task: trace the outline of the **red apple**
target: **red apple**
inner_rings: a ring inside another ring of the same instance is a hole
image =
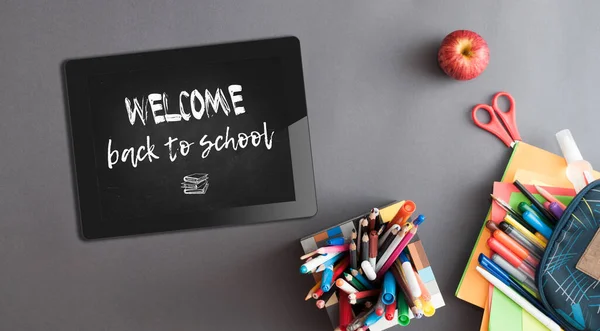
[[[466,30],[457,30],[447,35],[442,42],[438,54],[438,61],[440,66],[445,73],[451,77],[458,80],[470,80],[480,75],[486,68],[489,62],[489,49],[486,41],[478,34],[472,31]]]

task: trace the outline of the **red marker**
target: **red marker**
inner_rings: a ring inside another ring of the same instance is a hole
[[[352,308],[349,302],[348,295],[342,291],[338,291],[339,297],[339,324],[341,330],[345,330],[347,326],[351,323],[353,318],[352,314]]]
[[[385,316],[386,320],[391,321],[394,319],[396,308],[396,303],[394,302],[395,303],[386,306],[385,311]],[[403,301],[403,298],[399,298],[402,299]]]
[[[536,269],[539,264],[539,260],[535,257],[525,248],[505,233],[501,231],[494,231],[493,236],[497,240],[521,259],[522,259]]]
[[[501,256],[506,260],[512,265],[522,271],[526,274],[532,279],[535,279],[535,271],[528,264],[524,262],[524,260],[520,258],[494,238],[489,238],[487,242],[489,247],[496,253]]]

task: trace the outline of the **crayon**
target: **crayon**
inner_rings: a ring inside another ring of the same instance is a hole
[[[370,213],[368,217],[369,223],[369,231],[375,231],[376,225],[377,216],[379,215],[379,209],[377,208],[373,208]]]
[[[539,218],[539,219],[544,221],[545,222],[551,222],[545,218],[535,207],[524,202],[519,203],[519,210],[520,210],[522,214],[526,212],[529,212],[533,214]],[[523,217],[523,219],[527,223],[523,224],[527,229],[527,225],[528,225],[532,228],[528,228],[529,231],[534,232],[536,231],[534,227]]]
[[[362,284],[365,288],[369,290],[374,289],[374,288],[370,281],[363,275],[358,272],[359,271],[355,269],[351,269],[351,273],[356,280]]]
[[[398,293],[396,303],[398,314],[398,324],[402,326],[406,326],[410,324],[409,306],[408,306],[406,298],[405,298],[400,289]]]
[[[523,213],[523,218],[531,225],[542,235],[546,238],[550,238],[552,234],[553,230],[536,215],[535,214],[528,211],[527,211]]]
[[[417,279],[413,270],[413,267],[406,254],[403,251],[398,258],[401,262],[402,274],[408,286],[410,292],[413,297],[418,298],[422,295],[422,292]]]
[[[325,292],[329,292],[333,284],[332,285],[333,277],[333,265],[329,265],[323,272],[321,283],[321,289]]]
[[[381,297],[383,304],[387,305],[391,305],[396,299],[396,283],[392,273],[388,271],[384,274],[383,281]]]
[[[544,249],[539,246],[535,244],[522,234],[518,231],[511,225],[504,221],[499,224],[500,231],[501,230],[518,242],[524,247],[528,249],[530,253],[534,254],[538,259],[543,255]]]
[[[501,256],[506,260],[512,265],[525,273],[529,277],[533,280],[535,279],[535,270],[532,268],[516,255],[503,245],[499,241],[492,237],[487,240],[488,246],[496,253]]]
[[[399,261],[397,261],[392,268],[390,268],[395,279],[400,288],[409,307],[413,314],[417,318],[421,318],[423,315],[423,311],[417,307],[414,298],[410,294],[407,285],[403,279],[401,275],[401,266]]]
[[[544,209],[542,204],[517,180],[515,180],[513,184],[517,187],[519,191],[521,191],[532,204],[534,206],[539,209],[539,210],[543,215],[546,218],[550,221],[556,223],[557,219],[548,211]]]
[[[378,249],[378,253],[377,260],[380,260],[394,241],[401,230],[401,227],[398,225],[394,225],[390,230],[390,235],[389,235]],[[397,243],[399,243],[400,238]],[[381,240],[378,241],[381,242]]]
[[[345,330],[347,326],[351,323],[353,317],[352,308],[349,301],[348,294],[342,291],[338,291],[339,309],[339,324],[340,330]]]
[[[546,247],[546,243],[541,240],[532,233],[526,229],[519,223],[516,221],[511,217],[507,215],[508,216],[505,216],[504,220],[525,237],[534,244],[539,247],[544,251]]]
[[[308,273],[329,260],[330,260],[336,257],[341,254],[342,254],[342,252],[338,252],[336,253],[332,253],[324,255],[321,255],[303,264],[300,268],[300,272],[304,274]]]
[[[361,263],[361,267],[364,273],[368,280],[373,281],[377,278],[377,275],[375,271],[369,261],[364,261]]]
[[[548,208],[552,214],[560,220],[561,219],[564,212],[564,210],[555,202],[551,202]]]
[[[377,273],[377,277],[379,277],[385,273],[391,266],[412,239],[418,230],[418,226],[414,226],[410,230],[404,237],[400,243],[393,252],[385,263],[379,270]],[[411,223],[406,223],[409,224]]]
[[[325,308],[327,302],[336,291],[329,291],[319,298],[315,303],[318,309],[322,309]]]
[[[395,302],[392,304],[386,305],[385,309],[385,313],[384,315],[386,319],[386,320],[391,321],[393,320],[395,315],[396,309],[396,304]]]
[[[343,252],[348,251],[349,247],[349,244],[343,244],[345,245],[328,246],[320,248],[310,253],[304,255],[299,259],[303,260],[312,257],[313,255],[320,254],[325,254],[339,252]]]
[[[378,237],[377,233],[374,230],[370,232],[369,237],[369,261],[372,265],[374,269],[375,268],[377,253],[378,255]]]
[[[377,261],[375,269],[377,273],[390,258],[396,249],[398,247],[412,227],[412,223],[408,223],[403,225],[401,230],[397,234],[394,238],[392,242],[382,255]]]
[[[405,224],[409,218],[414,212],[416,209],[416,205],[413,201],[409,200],[407,200],[400,208],[397,213],[389,224],[388,228],[395,224],[397,224],[401,226]]]
[[[339,254],[326,261],[319,266],[315,271],[316,272],[320,272],[326,270],[324,269],[331,265],[332,265],[338,261],[346,256],[344,251]],[[336,253],[329,253],[332,254],[338,254]]]
[[[334,270],[333,279],[335,279],[340,276],[343,272],[348,266],[349,262],[348,263],[348,258],[344,258],[344,259],[334,267]],[[324,291],[320,288],[318,288],[312,295],[314,299],[318,299],[323,295]]]
[[[529,227],[529,225],[522,218],[520,214],[510,207],[510,205],[504,201],[502,199],[498,198],[492,194],[490,194],[493,200],[502,208],[516,220],[522,224],[527,227]],[[533,229],[532,228],[528,228],[528,230],[533,231]]]
[[[348,283],[357,289],[357,290],[362,291],[366,290],[366,288],[354,277],[350,274],[343,272],[344,277]]]
[[[539,260],[532,255],[529,251],[505,233],[501,231],[495,231],[492,236],[496,239],[516,255],[520,258],[527,262],[531,266],[535,268],[539,265]]]
[[[563,211],[566,209],[566,206],[547,191],[541,187],[537,185],[534,185],[534,186],[538,192],[539,193],[544,197],[544,199],[551,203],[555,202]]]
[[[326,244],[332,246],[342,245],[345,244],[345,239],[342,237],[337,237],[335,238],[330,238],[326,240]]]
[[[363,233],[363,236],[361,242],[361,264],[362,262],[363,261],[368,261],[369,259],[369,237],[368,233]]]
[[[494,262],[501,268],[509,274],[515,279],[522,283],[528,287],[535,292],[539,291],[538,290],[535,284],[526,274],[514,267],[507,261],[498,254],[492,254],[492,261]]]
[[[353,240],[350,244],[350,267],[354,269],[358,269],[357,252],[357,247],[355,242]]]
[[[338,278],[335,283],[338,288],[342,291],[347,293],[350,294],[358,292],[358,290],[349,284],[346,280],[342,278]]]

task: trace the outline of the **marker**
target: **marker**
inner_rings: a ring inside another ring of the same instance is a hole
[[[352,275],[345,272],[343,274],[344,280],[345,278],[347,282],[354,287],[359,291],[363,291],[367,289],[354,277]]]
[[[543,254],[544,250],[536,245],[530,241],[513,227],[509,224],[503,220],[498,226],[500,230],[504,232],[524,247],[534,256],[539,259]]]
[[[507,215],[504,219],[504,220],[525,237],[534,244],[539,247],[544,251],[546,247],[546,243],[545,243],[538,238],[532,233],[526,229],[520,224],[511,217]]]
[[[387,305],[386,305],[385,309],[385,313],[384,315],[386,320],[391,321],[393,320],[395,315],[396,309],[396,303],[394,302],[393,304]]]
[[[430,301],[426,301],[424,302],[423,303],[423,315],[426,317],[431,317],[435,314],[436,310],[432,303]]]
[[[548,241],[548,239],[541,234],[542,233],[537,232],[533,235],[545,244],[547,245]]]
[[[510,207],[510,205],[504,201],[497,197],[492,194],[490,194],[493,200],[503,209],[508,213],[516,220],[523,224],[527,227],[529,226],[522,218],[520,214]],[[530,231],[534,230],[531,227]]]
[[[398,295],[396,302],[396,305],[398,313],[398,324],[402,326],[406,326],[410,324],[409,305],[408,307],[407,301],[404,296],[400,292]]]
[[[538,216],[533,213],[527,211],[523,213],[523,218],[531,225],[542,235],[546,238],[550,238],[552,234],[553,230],[541,220]]]
[[[566,208],[566,206],[547,191],[541,187],[537,185],[534,185],[534,186],[538,192],[539,193],[549,202],[551,203],[554,202],[564,211]]]
[[[308,273],[313,270],[314,270],[319,266],[327,261],[332,259],[341,254],[341,252],[336,252],[338,253],[332,253],[324,255],[321,255],[303,264],[300,268],[300,272],[304,274]]]
[[[377,273],[385,263],[390,257],[402,241],[406,235],[408,231],[412,228],[412,223],[408,223],[403,225],[401,230],[399,231],[381,257],[377,259],[375,270]]]
[[[362,291],[350,294],[348,296],[350,303],[355,304],[356,300],[365,299],[371,297],[377,297],[380,295],[381,291],[377,289],[378,290],[372,290]]]
[[[321,288],[324,292],[328,292],[331,288],[332,287],[333,275],[333,265],[330,265],[323,271]]]
[[[359,282],[367,289],[369,290],[374,289],[373,285],[371,284],[369,280],[355,269],[351,269],[351,273],[354,278]]]
[[[365,327],[369,328],[368,327],[374,324],[381,319],[383,314],[379,315],[378,315],[376,311],[374,311],[370,313],[365,320],[363,328]]]
[[[406,283],[402,277],[401,265],[399,261],[396,262],[390,269],[405,298],[406,302],[410,308],[415,318],[421,318],[423,315],[423,311],[416,306],[415,300],[410,293],[408,287]]]
[[[540,311],[530,303],[522,297],[515,291],[492,275],[481,267],[477,265],[476,270],[493,285],[525,310],[529,313],[535,318],[552,331],[562,331],[561,327]]]
[[[380,316],[384,316],[383,315],[385,311],[385,305],[381,300],[381,296],[380,296],[374,307],[375,313]]]
[[[516,255],[527,263],[535,269],[539,264],[539,260],[532,255],[529,251],[505,233],[501,231],[494,231],[493,236],[496,239]]]
[[[362,237],[361,244],[361,263],[366,260],[367,262],[369,259],[369,237],[368,233],[364,232]]]
[[[319,266],[315,271],[316,272],[320,272],[326,270],[324,269],[331,265],[332,265],[345,256],[344,252],[339,252],[341,253],[337,255],[326,261]],[[333,254],[335,253],[330,253]]]
[[[389,305],[393,304],[396,299],[396,282],[391,272],[386,272],[384,275],[382,289],[381,300],[385,305]]]
[[[402,273],[405,279],[408,286],[410,292],[413,297],[418,298],[422,295],[422,292],[417,279],[413,270],[412,265],[406,254],[402,252],[399,257],[400,262],[401,260]]]
[[[529,212],[533,214],[538,217],[538,218],[544,222],[548,222],[548,224],[550,224],[546,217],[542,216],[541,213],[535,207],[524,202],[519,203],[519,209],[522,213]],[[530,223],[525,220],[526,224],[531,226],[533,229],[533,227]],[[536,231],[529,228],[528,229],[529,231],[534,232]]]
[[[518,180],[515,180],[513,184],[517,187],[519,191],[521,191],[532,204],[534,206],[539,209],[542,214],[546,218],[550,221],[556,223],[557,219],[549,212],[543,208],[543,206]]]
[[[335,279],[340,276],[343,272],[348,266],[348,260],[349,259],[345,258],[343,260],[334,267],[334,270],[333,279]],[[319,287],[312,295],[313,299],[318,299],[323,295],[324,291],[320,288]]]
[[[424,222],[426,218],[424,215],[420,214],[419,214],[416,219],[412,222],[413,224],[413,226],[417,226]]]
[[[377,233],[374,230],[370,232],[369,237],[369,261],[372,265],[374,269],[376,264],[376,259],[378,252],[378,237]]]
[[[413,201],[409,200],[407,200],[400,208],[390,223],[389,227],[390,227],[395,224],[397,224],[401,226],[404,225],[409,218],[414,212],[416,209],[416,205]]]
[[[377,260],[380,260],[386,252],[391,245],[393,241],[394,241],[401,230],[401,228],[399,225],[395,225],[389,230],[391,230],[391,234],[385,239],[385,241],[378,250],[378,255]],[[381,240],[378,241],[381,242]]]
[[[514,278],[522,283],[537,293],[538,290],[535,284],[526,274],[514,267],[507,261],[498,254],[492,254],[492,261]]]
[[[564,210],[555,202],[551,202],[548,208],[552,214],[558,218],[559,219],[561,218],[564,212]]]
[[[342,278],[338,278],[335,283],[338,288],[343,291],[349,294],[350,294],[358,292],[358,290],[351,286],[346,280]]]
[[[326,240],[326,244],[332,246],[342,245],[345,243],[345,239],[342,237],[337,237],[335,238],[330,238]]]
[[[412,239],[417,232],[418,226],[414,226],[416,227],[412,227],[399,244],[382,267],[377,272],[378,277],[382,276],[391,266]],[[412,223],[408,223],[405,225],[409,225]]]
[[[317,300],[315,304],[318,309],[322,309],[325,308],[326,304],[334,293],[335,293],[335,291],[331,291],[326,293],[318,300]]]
[[[361,267],[364,273],[368,280],[373,281],[377,278],[377,275],[375,271],[369,261],[364,261],[361,263]]]
[[[376,221],[377,217],[379,214],[379,209],[377,208],[373,208],[370,213],[368,217],[369,223],[369,231],[375,231],[376,225]]]
[[[348,296],[346,293],[340,291],[338,294],[339,300],[339,326],[340,330],[346,330],[346,327],[352,322],[353,316],[352,308],[349,301]]]
[[[535,279],[535,272],[532,268],[516,255],[503,245],[499,241],[492,237],[488,239],[487,244],[493,251],[501,256],[506,260],[512,265],[525,273],[529,277],[533,280]]]
[[[347,244],[343,244],[345,245],[328,246],[320,248],[310,253],[304,255],[299,259],[303,260],[307,259],[315,255],[320,254],[324,254],[347,251],[349,249],[349,245]]]

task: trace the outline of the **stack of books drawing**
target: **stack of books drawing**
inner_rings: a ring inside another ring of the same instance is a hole
[[[183,182],[181,183],[183,190],[184,194],[205,194],[207,190],[209,185],[208,180],[208,174],[204,173],[195,173],[183,177]]]

